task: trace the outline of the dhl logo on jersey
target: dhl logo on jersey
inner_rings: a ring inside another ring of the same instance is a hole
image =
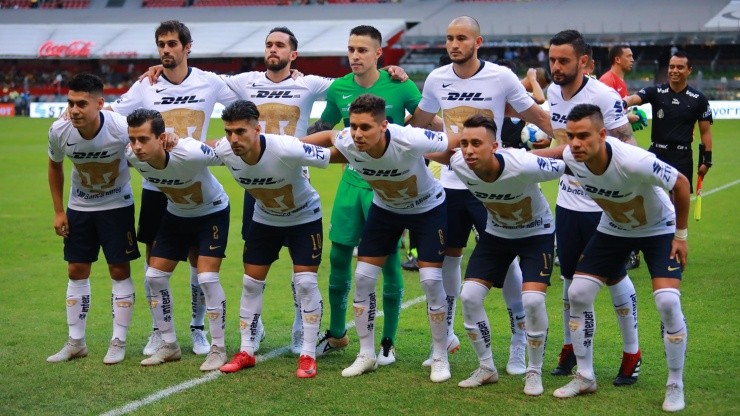
[[[286,99],[299,98],[302,96],[299,94],[294,94],[289,90],[258,90],[255,94],[251,94],[250,97],[253,98],[282,99],[280,98]]]
[[[493,97],[483,97],[481,92],[448,92],[447,97],[442,97],[442,100],[451,101],[491,101]]]
[[[155,102],[154,101],[154,105],[176,105],[193,104],[203,102],[205,102],[205,99],[200,99],[195,95],[189,95],[187,96],[180,96],[174,97],[170,96],[162,97],[161,101]]]

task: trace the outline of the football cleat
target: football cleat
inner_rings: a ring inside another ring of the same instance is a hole
[[[495,383],[499,380],[499,376],[498,372],[494,369],[492,370],[486,367],[481,366],[471,373],[469,378],[458,383],[458,386],[464,388],[469,388],[478,387],[487,384],[491,384]]]
[[[85,338],[74,339],[70,336],[61,350],[55,354],[47,358],[47,362],[59,362],[68,361],[75,358],[79,358],[87,356],[88,352],[86,346]]]
[[[298,368],[296,371],[296,376],[299,378],[312,378],[316,376],[316,361],[314,358],[307,355],[300,355],[299,360]]]
[[[404,270],[411,271],[419,271],[419,266],[417,260],[417,258],[412,255],[409,255],[407,261],[401,264],[401,266]]]
[[[510,345],[510,353],[508,362],[506,366],[506,372],[511,375],[521,375],[525,374],[526,370],[525,355],[526,346],[521,344],[517,345]]]
[[[118,338],[114,338],[110,343],[109,348],[103,360],[104,364],[114,364],[119,363],[123,361],[125,357],[126,346],[126,342],[122,341]]]
[[[217,370],[226,363],[227,357],[225,347],[220,347],[213,345],[207,355],[205,360],[200,367],[200,371],[213,371]]]
[[[368,372],[373,371],[377,368],[377,363],[375,357],[370,356],[365,354],[358,354],[355,360],[352,365],[342,370],[342,377],[353,377],[361,375]]]
[[[445,359],[433,359],[431,366],[430,380],[436,383],[443,382],[449,380],[451,377],[449,362]]]
[[[164,342],[162,339],[160,331],[154,328],[150,334],[146,346],[144,347],[143,354],[149,356],[154,355]]]
[[[177,342],[169,343],[164,342],[162,345],[152,356],[141,361],[141,366],[150,366],[159,365],[167,362],[180,360],[181,356],[181,350]]]
[[[616,386],[632,385],[637,381],[641,365],[641,352],[638,350],[636,354],[623,353],[622,363],[618,374],[612,383]]]
[[[526,395],[533,396],[538,396],[543,394],[544,390],[542,383],[542,378],[540,372],[534,370],[526,371],[525,379],[525,386],[523,390]]]
[[[327,330],[322,338],[318,342],[316,347],[316,351],[317,357],[325,355],[329,353],[341,351],[349,345],[349,339],[345,330],[344,334],[338,338],[333,337],[328,330]]]
[[[597,390],[597,386],[596,379],[588,379],[582,376],[577,371],[574,378],[566,385],[554,391],[553,396],[559,398],[571,398],[583,394],[592,393]]]
[[[241,351],[235,355],[232,360],[220,367],[219,370],[224,373],[233,373],[245,368],[255,367],[256,360],[254,356],[247,353],[247,352]]]
[[[550,375],[561,376],[568,376],[572,374],[573,370],[577,363],[576,358],[574,354],[572,344],[565,344],[562,348],[560,353],[558,366],[553,370],[551,371]]]
[[[204,331],[200,329],[191,328],[192,349],[193,353],[197,355],[206,355],[210,353],[211,349],[210,344]]]
[[[627,258],[626,262],[625,263],[625,269],[628,270],[639,268],[640,264],[640,256],[638,251],[632,251]]]
[[[664,401],[662,405],[662,409],[667,412],[676,412],[684,409],[685,405],[683,388],[674,383],[666,386],[666,392]]]
[[[392,364],[396,362],[395,353],[395,348],[391,339],[386,337],[381,340],[381,347],[377,355],[376,361],[379,366],[383,366]]]
[[[303,343],[303,330],[298,330],[293,332],[292,333],[291,338],[290,351],[296,355],[300,355],[302,351]]]

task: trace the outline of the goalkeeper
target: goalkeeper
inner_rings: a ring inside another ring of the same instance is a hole
[[[628,90],[624,78],[626,73],[632,71],[634,62],[633,53],[628,45],[621,44],[611,47],[608,58],[610,62],[611,66],[610,70],[603,74],[599,80],[603,83],[615,89],[622,99],[628,95]],[[641,130],[647,126],[647,117],[644,111],[638,108],[632,108],[632,110],[626,114],[633,131]]]

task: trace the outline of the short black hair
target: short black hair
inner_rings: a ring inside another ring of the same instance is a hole
[[[624,44],[617,44],[619,45],[612,46],[609,51],[608,56],[609,61],[611,65],[614,65],[615,63],[616,58],[620,57],[625,49],[629,49],[630,47],[628,45]]]
[[[279,26],[281,27],[276,27],[270,30],[268,34],[268,36],[271,34],[276,32],[283,33],[289,36],[289,42],[292,50],[295,51],[298,49],[298,43],[297,39],[294,34],[291,30],[284,26]]]
[[[360,25],[352,28],[350,32],[350,36],[354,35],[357,36],[368,36],[373,39],[378,41],[378,42],[382,47],[382,36],[379,30],[372,26],[366,25]]]
[[[349,106],[349,114],[370,113],[375,119],[380,120],[386,119],[386,103],[384,99],[375,95],[367,93],[369,94],[363,94],[356,98]]]
[[[80,73],[76,75],[69,81],[68,86],[70,90],[78,92],[86,92],[92,95],[101,96],[103,95],[103,82],[100,77],[89,73]]]
[[[473,128],[482,127],[491,133],[495,140],[496,137],[497,127],[493,119],[490,118],[481,114],[475,114],[470,117],[463,122],[463,128]]]
[[[165,34],[170,33],[176,33],[180,41],[183,46],[192,43],[192,38],[191,33],[188,27],[183,23],[177,20],[169,20],[161,22],[159,26],[155,31],[155,42],[158,41],[159,37]]]
[[[578,57],[579,56],[588,55],[590,47],[585,41],[581,33],[574,29],[570,29],[559,32],[551,38],[550,45],[560,46],[561,45],[570,44],[574,49]]]
[[[585,118],[590,118],[594,121],[603,127],[603,116],[601,111],[599,107],[595,105],[591,104],[579,104],[572,109],[567,116],[566,121],[579,121]]]
[[[673,56],[671,57],[685,58],[687,62],[687,67],[690,69],[692,69],[692,64],[690,59],[687,54],[683,51],[677,51],[671,55]]]
[[[150,109],[140,108],[135,110],[127,116],[127,122],[129,127],[139,127],[148,122],[150,123],[151,132],[158,138],[165,130],[165,124],[161,114],[158,111]]]
[[[225,108],[221,116],[222,120],[228,122],[233,122],[243,120],[250,121],[258,121],[260,114],[256,106],[253,102],[245,100],[237,100]]]

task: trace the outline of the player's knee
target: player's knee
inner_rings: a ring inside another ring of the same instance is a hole
[[[467,309],[472,309],[480,307],[483,303],[488,290],[486,287],[482,292],[479,288],[484,286],[479,283],[469,281],[464,283],[459,296],[464,311]]]
[[[150,287],[152,291],[157,291],[166,288],[167,285],[172,272],[168,272],[162,271],[152,267],[149,267],[146,272],[146,281]]]
[[[201,273],[197,273],[197,281],[199,285],[202,285],[212,283],[219,283],[219,273],[217,272],[205,272]]]
[[[572,304],[582,304],[589,305],[593,303],[598,292],[604,284],[599,280],[592,277],[581,275],[575,275],[567,291],[569,302]]]
[[[296,292],[299,296],[303,296],[307,295],[312,292],[318,290],[318,282],[317,273],[313,272],[300,272],[295,274],[295,286]]]
[[[522,300],[525,313],[529,316],[536,316],[539,312],[545,308],[545,293],[537,291],[524,291],[522,294]]]
[[[243,276],[243,290],[246,294],[251,295],[259,295],[264,289],[264,282],[259,281],[245,274]]]
[[[346,275],[350,273],[352,257],[353,248],[351,247],[336,243],[332,243],[329,257],[330,261],[331,269],[334,270],[346,271]]]
[[[662,289],[656,290],[653,294],[657,308],[662,320],[667,327],[672,325],[674,320],[681,314],[680,293],[678,289],[669,288],[667,289]]]

